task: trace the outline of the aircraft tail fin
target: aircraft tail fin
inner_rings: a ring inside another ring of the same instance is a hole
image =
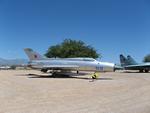
[[[41,60],[45,59],[45,57],[34,51],[30,48],[25,48],[24,50],[30,60]]]
[[[121,54],[120,57],[120,62],[121,66],[124,66],[129,65],[128,62],[127,58]]]
[[[127,56],[128,64],[130,65],[134,65],[139,64],[129,55]]]

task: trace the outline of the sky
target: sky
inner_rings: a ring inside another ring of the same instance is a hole
[[[119,63],[119,54],[123,54],[127,55],[129,54],[135,58],[138,62],[142,62],[144,56],[150,53],[150,0],[0,0],[0,58],[12,59],[17,58],[23,58],[28,59],[23,50],[23,48],[29,47],[37,51],[42,54],[44,54],[50,46],[61,43],[64,39],[68,38],[76,40],[80,40],[84,41],[88,45],[93,46],[97,51],[97,52],[102,54],[102,58],[98,60]]]

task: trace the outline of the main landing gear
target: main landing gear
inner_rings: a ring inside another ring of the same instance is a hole
[[[143,70],[139,70],[140,73],[144,73],[142,72],[148,73],[150,71],[147,69]]]

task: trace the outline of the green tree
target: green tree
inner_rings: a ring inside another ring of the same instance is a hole
[[[150,54],[149,54],[145,56],[143,62],[150,62]]]
[[[46,56],[50,58],[54,57],[65,58],[81,57],[87,57],[96,58],[100,57],[100,53],[99,55],[96,50],[91,46],[90,45],[86,45],[84,42],[80,40],[78,41],[70,39],[66,39],[60,44],[59,44],[49,47],[49,48],[45,55]]]

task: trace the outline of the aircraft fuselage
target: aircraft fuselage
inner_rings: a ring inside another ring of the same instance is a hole
[[[66,59],[55,59],[57,60],[52,59],[50,60],[33,60],[32,63],[31,61],[29,65],[33,68],[38,69],[42,69],[44,67],[46,69],[51,70],[55,69],[53,70],[62,70],[60,69],[64,68],[64,71],[66,66],[67,70],[69,70],[68,65],[71,66],[69,65],[73,66],[69,69],[71,70],[86,71],[94,71],[105,72],[109,72],[114,71],[115,65],[116,64],[104,62],[95,61],[97,60],[91,61],[86,61],[76,60],[70,59],[72,60]],[[47,67],[48,65],[49,67],[49,65],[53,67],[57,67],[55,68]]]

